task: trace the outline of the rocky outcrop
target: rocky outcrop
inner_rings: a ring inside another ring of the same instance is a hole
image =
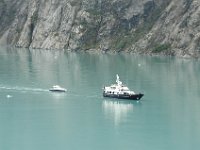
[[[174,55],[189,57],[198,57],[200,49],[200,35],[199,31],[200,27],[200,2],[196,0],[81,0],[10,0],[0,0],[0,45],[4,44],[13,45],[17,47],[21,47],[47,49],[61,49],[80,50],[121,51],[125,51],[138,53]]]
[[[136,45],[140,45],[140,43],[144,43],[144,48],[147,48],[151,50],[148,52],[163,53],[172,55],[176,55],[188,57],[199,57],[200,48],[199,46],[200,42],[199,44],[200,18],[200,3],[199,1],[191,0],[172,0],[167,6],[161,14],[161,15],[155,23],[152,28],[145,37],[139,40]]]

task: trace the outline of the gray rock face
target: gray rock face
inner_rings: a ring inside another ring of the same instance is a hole
[[[4,44],[13,45],[19,47],[50,49],[90,50],[113,51],[126,51],[140,53],[174,55],[189,57],[198,57],[200,49],[200,2],[197,0],[81,0],[0,0],[0,45]]]

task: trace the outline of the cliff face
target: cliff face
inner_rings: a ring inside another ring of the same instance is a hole
[[[172,55],[193,56],[198,56],[200,49],[200,2],[193,0],[81,0],[0,0],[0,44],[14,45],[20,47],[50,49],[61,49],[84,50],[93,49],[107,51],[107,50],[122,51],[131,51],[139,53],[159,53]]]

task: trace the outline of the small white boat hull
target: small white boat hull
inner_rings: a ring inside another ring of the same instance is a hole
[[[49,91],[54,92],[66,92],[68,90],[64,89],[49,89]]]
[[[54,92],[66,92],[67,90],[66,89],[61,87],[57,85],[53,86],[53,87],[49,89],[49,91]]]

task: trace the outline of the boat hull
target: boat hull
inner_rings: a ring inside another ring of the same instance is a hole
[[[109,94],[103,93],[103,96],[106,97],[115,98],[122,99],[133,100],[137,100],[137,101],[141,99],[144,95],[145,94],[138,93],[140,94],[127,95],[123,95]]]
[[[55,92],[66,92],[66,90],[59,90],[51,89],[48,91]]]

